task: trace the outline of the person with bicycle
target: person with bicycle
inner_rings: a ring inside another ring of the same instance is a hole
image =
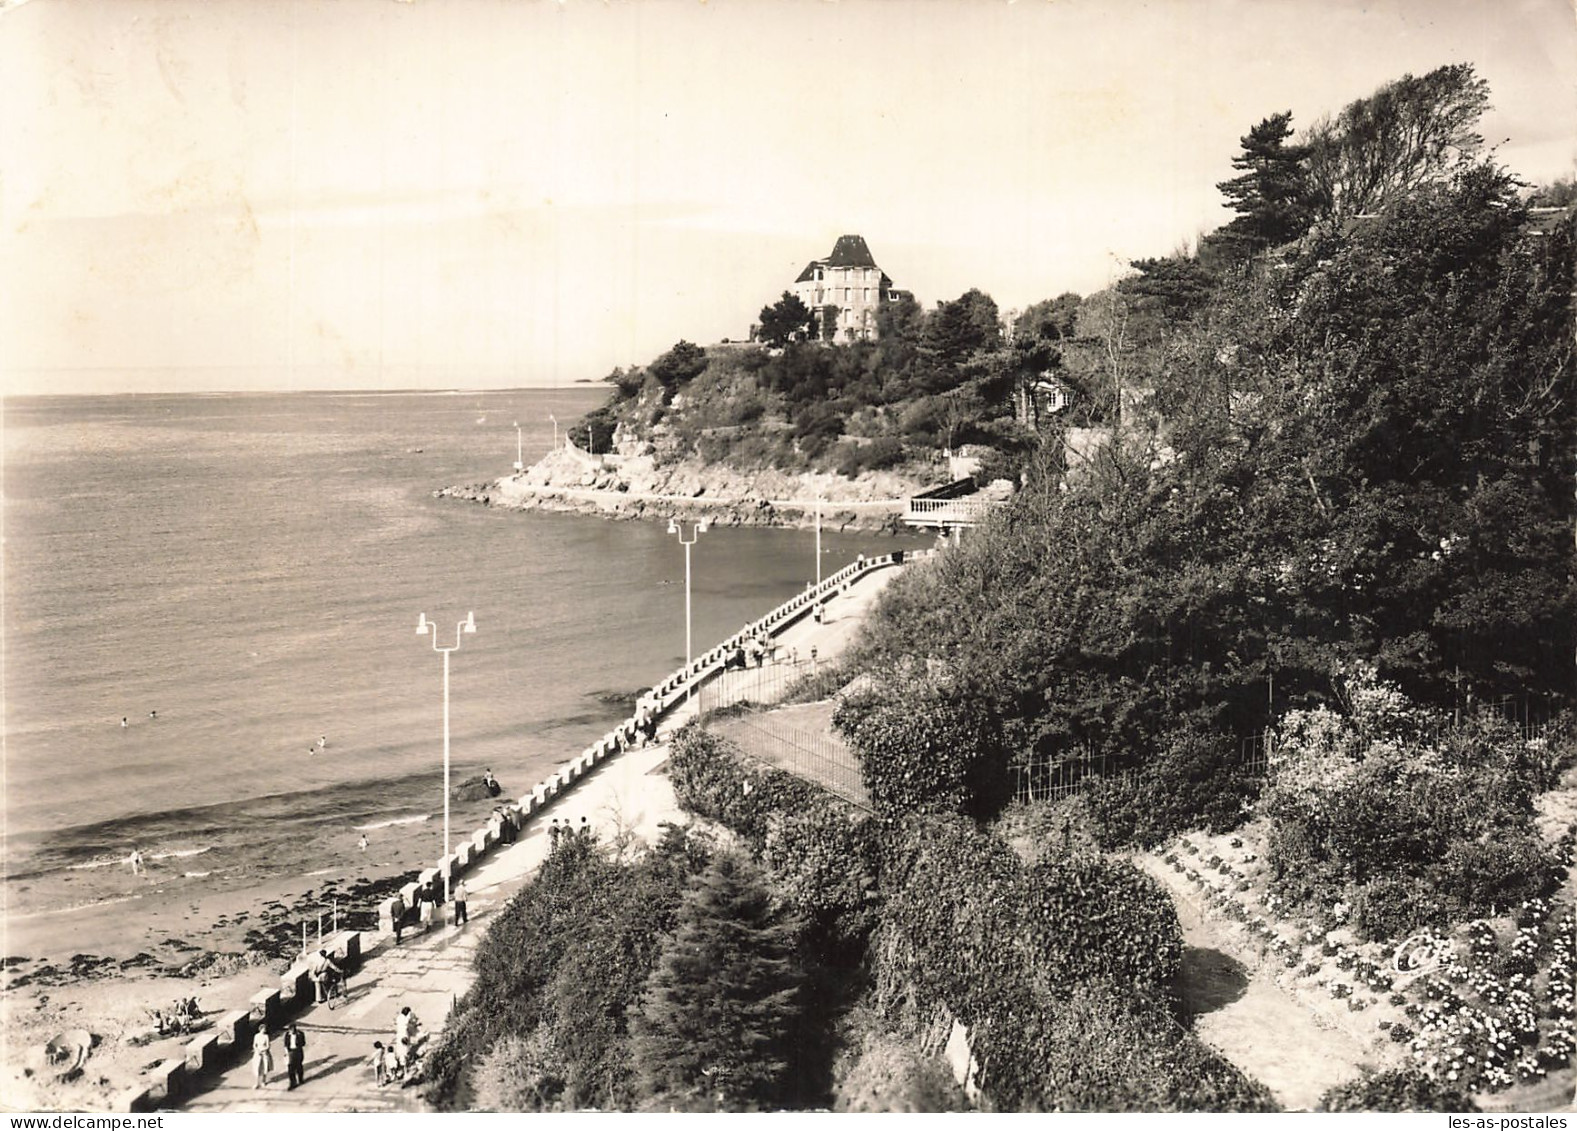
[[[309,965],[309,972],[316,990],[316,1003],[321,1004],[329,1001],[336,986],[336,980],[343,982],[344,972],[333,960],[325,949],[320,949],[317,955],[312,958]]]

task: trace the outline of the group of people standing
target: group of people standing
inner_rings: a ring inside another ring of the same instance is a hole
[[[420,1037],[420,1024],[410,1006],[403,1006],[396,1016],[393,1028],[393,1038],[389,1045],[376,1041],[371,1061],[378,1086],[411,1074]],[[287,1059],[288,1091],[305,1083],[305,1062],[306,1036],[292,1021],[284,1027],[283,1044]],[[254,1090],[266,1087],[274,1070],[272,1049],[273,1037],[266,1024],[260,1026],[253,1040]]]
[[[288,1091],[304,1083],[306,1038],[293,1021],[284,1026],[284,1046],[287,1057]],[[263,1023],[255,1035],[253,1042],[253,1065],[255,1077],[254,1089],[266,1087],[269,1083],[273,1069],[272,1038],[267,1025]]]
[[[550,853],[573,839],[583,843],[589,843],[592,838],[592,830],[586,817],[582,816],[578,826],[573,825],[567,818],[562,823],[555,817],[547,829],[550,845]]]
[[[377,1084],[381,1087],[397,1078],[403,1078],[410,1074],[413,1068],[415,1048],[420,1038],[420,1023],[409,1006],[404,1006],[396,1016],[392,1043],[387,1046],[381,1041],[374,1042],[374,1049],[371,1060]]]

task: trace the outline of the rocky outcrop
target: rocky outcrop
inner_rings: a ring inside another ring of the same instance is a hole
[[[509,509],[533,509],[632,519],[701,518],[723,525],[812,526],[820,500],[822,526],[827,529],[897,531],[906,498],[926,488],[913,479],[888,472],[870,473],[851,479],[829,473],[745,472],[723,466],[684,461],[659,467],[651,455],[592,456],[573,448],[559,448],[522,473],[486,483],[454,486],[434,492],[437,497],[461,499]]]

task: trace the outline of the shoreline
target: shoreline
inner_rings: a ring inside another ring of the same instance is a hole
[[[792,473],[771,469],[745,473],[724,465],[686,461],[659,467],[651,454],[612,454],[595,457],[570,446],[553,449],[530,468],[492,481],[451,486],[433,491],[435,499],[456,499],[502,509],[570,513],[622,520],[680,517],[702,518],[719,525],[805,529],[815,527],[819,507],[821,528],[836,532],[913,533],[901,520],[909,498],[924,489],[914,479],[891,472],[869,472],[852,479],[832,473]]]
[[[209,1022],[286,969],[299,953],[304,922],[309,945],[316,916],[340,900],[339,928],[379,931],[381,906],[433,866],[426,838],[399,836],[406,823],[388,823],[391,833],[364,857],[350,834],[338,833],[313,862],[331,861],[327,867],[270,876],[244,870],[202,891],[180,885],[187,857],[174,857],[176,866],[137,878],[143,889],[109,900],[11,919],[9,899],[4,923],[5,993],[0,996],[0,1078],[7,1080],[2,1107],[17,1111],[106,1110],[127,1084],[170,1056],[178,1059],[189,1036],[156,1037],[150,1011],[194,995]],[[81,1068],[58,1077],[48,1069],[42,1046],[54,1037],[67,1033],[91,1033],[93,1051]],[[539,803],[572,781],[615,746],[611,733],[577,758],[568,755],[555,761],[559,770],[534,792]],[[687,671],[703,679],[723,650],[723,644],[687,669],[670,675],[647,694],[666,707],[678,702]],[[814,595],[807,590],[743,628],[741,633],[792,624],[807,613]],[[451,818],[460,830],[483,823],[496,805],[510,802],[511,788],[497,796],[459,803]],[[824,580],[824,593],[837,592],[840,574]],[[579,811],[572,793],[565,806],[573,818]],[[319,928],[325,937],[335,924],[329,919]],[[874,558],[865,568],[881,568]]]
[[[753,497],[726,499],[651,493],[636,495],[616,490],[555,487],[505,488],[506,479],[487,483],[458,485],[433,492],[435,498],[458,500],[506,510],[575,514],[618,521],[666,519],[670,517],[703,518],[715,525],[810,530],[816,526],[815,501],[777,500]],[[825,502],[821,515],[822,530],[840,533],[869,533],[890,536],[914,533],[901,521],[902,500],[880,500],[865,502]]]

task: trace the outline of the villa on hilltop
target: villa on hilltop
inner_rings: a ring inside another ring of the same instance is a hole
[[[794,292],[813,313],[816,336],[824,340],[837,341],[869,340],[876,336],[876,312],[882,304],[912,297],[909,292],[893,289],[891,280],[877,265],[864,238],[856,234],[839,236],[829,257],[810,262],[795,280]]]

